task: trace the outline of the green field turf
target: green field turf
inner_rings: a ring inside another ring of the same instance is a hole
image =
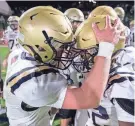
[[[2,61],[3,63],[3,61],[9,52],[9,51],[8,47],[4,46],[0,46],[0,58]],[[2,68],[2,78],[4,79],[6,74],[6,70]]]
[[[0,46],[0,55],[3,60],[7,55],[9,51],[8,47],[6,46]]]
[[[2,60],[3,61],[9,52],[9,51],[8,47],[2,46],[0,46],[0,57]],[[60,120],[58,119],[54,121],[53,126],[60,126]],[[2,78],[4,79],[6,74],[6,70],[2,68]],[[7,122],[4,122],[0,121],[0,126],[9,126]],[[0,115],[0,119],[7,117],[5,116],[7,115],[4,114]]]
[[[9,51],[8,47],[4,46],[1,46],[0,44],[0,58],[2,62],[3,62],[3,61],[7,55]],[[8,122],[4,121],[1,121],[2,120],[6,118],[6,114],[1,114],[3,115],[0,115],[0,126],[8,126]],[[6,69],[2,68],[2,77],[4,80],[6,73]],[[3,100],[1,99],[0,98],[1,101],[0,102]]]

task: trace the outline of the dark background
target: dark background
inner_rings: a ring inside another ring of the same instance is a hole
[[[66,9],[74,7],[79,9],[82,10],[85,16],[86,19],[87,17],[92,10],[98,6],[103,5],[108,5],[114,8],[115,7],[119,6],[123,8],[124,8],[126,15],[125,14],[124,24],[128,26],[129,26],[129,22],[134,19],[134,1],[97,1],[95,5],[94,3],[87,1],[7,1],[7,2],[11,8],[13,12],[13,15],[16,15],[21,16],[22,13],[32,7],[39,6],[45,6],[50,5],[62,11],[63,13]],[[7,19],[6,16],[5,19]]]

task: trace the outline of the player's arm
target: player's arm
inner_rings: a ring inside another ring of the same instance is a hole
[[[99,55],[96,59],[96,61],[93,68],[86,79],[83,83],[81,87],[81,88],[72,89],[68,89],[66,95],[63,106],[63,108],[75,109],[79,109],[84,108],[82,109],[89,108],[95,108],[99,103],[105,88],[107,81],[109,73],[110,64],[110,60],[103,57],[99,57]]]
[[[105,88],[106,86],[109,74],[110,64],[110,58],[105,58],[107,57],[101,55],[107,51],[109,53],[110,57],[113,51],[113,47],[109,49],[109,45],[108,46],[103,45],[104,47],[101,46],[103,41],[107,44],[108,44],[112,45],[118,42],[119,38],[120,30],[119,32],[116,30],[118,25],[118,19],[115,23],[114,27],[112,27],[108,16],[106,19],[106,28],[103,30],[101,31],[97,28],[96,24],[93,28],[97,37],[98,42],[102,42],[100,43],[99,44],[99,50],[98,54],[100,54],[96,57],[96,61],[93,68],[85,80],[80,88],[72,89],[68,89],[66,94],[64,102],[62,108],[69,109],[79,109],[94,108],[98,106]],[[106,42],[111,42],[109,43]],[[111,53],[109,52],[111,51]]]

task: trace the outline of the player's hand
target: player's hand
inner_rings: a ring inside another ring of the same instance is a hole
[[[120,25],[120,21],[119,18],[115,20],[114,24],[112,27],[111,22],[110,16],[107,15],[106,18],[106,25],[104,29],[102,30],[99,29],[97,25],[98,24],[93,23],[95,24],[92,24],[93,30],[97,39],[98,43],[103,42],[107,42],[111,43],[115,45],[118,43],[120,37],[121,31],[120,27],[119,29]]]

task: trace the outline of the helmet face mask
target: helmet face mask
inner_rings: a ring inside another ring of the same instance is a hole
[[[9,22],[9,25],[12,30],[17,30],[18,28],[18,22],[17,21],[16,21]]]
[[[96,45],[88,49],[78,49],[79,51],[79,56],[74,59],[72,64],[77,71],[80,72],[85,73],[89,72],[92,68],[94,64],[94,59],[98,52],[98,45]]]
[[[79,26],[82,22],[80,21],[73,21],[71,22],[73,29],[74,34],[75,32]]]
[[[52,39],[50,42],[50,46],[52,49],[54,53],[54,55],[52,59],[48,62],[46,62],[44,63],[52,67],[63,70],[67,69],[72,63],[74,58],[78,56],[80,54],[74,49],[75,41],[64,44],[63,43]],[[57,44],[57,48],[56,46]]]
[[[12,30],[17,30],[18,28],[18,23],[19,17],[15,16],[10,16],[8,19],[8,24]]]

